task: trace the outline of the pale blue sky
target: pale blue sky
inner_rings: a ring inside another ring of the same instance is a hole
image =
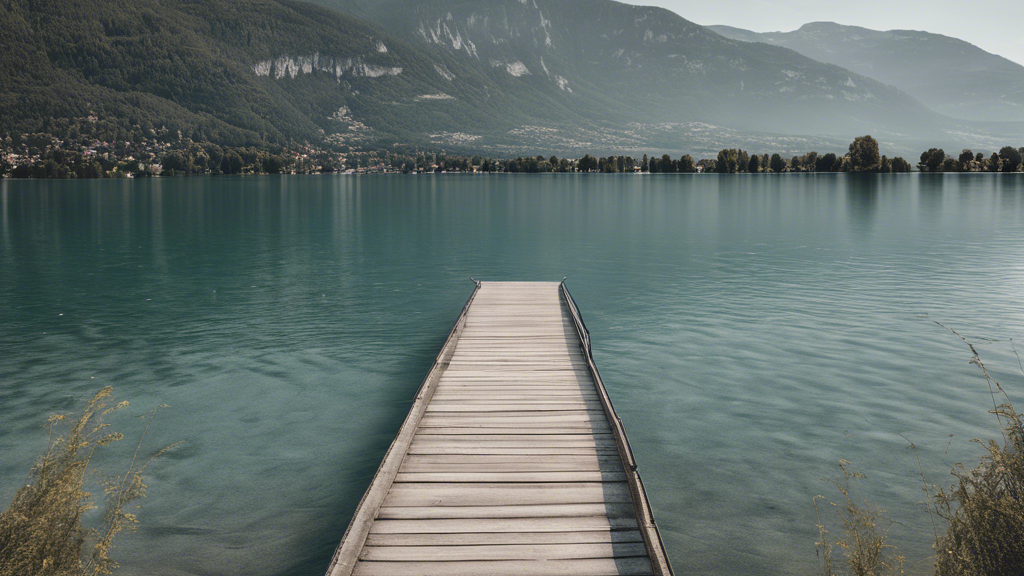
[[[805,23],[817,21],[830,21],[880,30],[901,29],[921,30],[960,38],[986,50],[1024,65],[1024,0],[739,0],[711,2],[704,0],[620,0],[632,4],[665,7],[694,22],[704,25],[722,24],[762,32],[795,30]]]

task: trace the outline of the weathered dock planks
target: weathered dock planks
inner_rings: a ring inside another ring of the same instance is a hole
[[[563,282],[479,282],[418,392],[414,404],[356,511],[327,572],[328,576],[445,576],[668,575],[672,572],[625,435],[590,354],[589,334]]]

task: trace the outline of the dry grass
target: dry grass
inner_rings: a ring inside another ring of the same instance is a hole
[[[948,490],[930,486],[925,479],[919,455],[918,461],[926,491],[935,503],[935,513],[946,522],[944,533],[935,527],[935,576],[1024,576],[1024,422],[1013,406],[1006,392],[987,370],[974,346],[955,331],[939,324],[962,340],[971,353],[970,363],[979,368],[989,387],[992,400],[991,412],[997,421],[1002,442],[974,440],[986,450],[978,465],[970,471],[960,463],[951,471],[956,481]],[[835,576],[839,574],[833,558],[834,546],[844,550],[850,574],[857,576],[877,576],[902,573],[902,558],[886,541],[892,522],[879,510],[867,505],[857,506],[849,494],[849,481],[864,476],[848,471],[849,462],[840,461],[843,477],[833,483],[843,497],[839,503],[830,502],[843,529],[843,537],[830,543],[830,534],[819,513],[817,524],[820,539],[816,542],[821,576]],[[826,498],[818,496],[813,500],[817,514],[819,501]],[[929,505],[929,516],[934,513]],[[1020,367],[1024,376],[1024,363]]]
[[[827,500],[824,496],[815,496],[814,503],[818,521],[819,539],[816,543],[820,565],[820,576],[836,576],[847,572],[838,570],[833,561],[834,546],[844,551],[848,573],[854,576],[883,576],[903,574],[903,557],[898,554],[896,548],[886,543],[890,528],[895,522],[885,516],[884,511],[867,503],[857,504],[850,494],[850,480],[864,478],[863,474],[849,471],[849,461],[841,460],[839,464],[842,472],[842,478],[831,481],[842,497],[838,503]],[[833,508],[842,528],[842,536],[830,542],[830,533],[822,521],[818,507],[818,500],[825,500]]]
[[[140,467],[137,461],[139,451],[158,408],[149,413],[149,421],[125,472],[104,481],[105,503],[102,522],[98,528],[84,529],[82,521],[87,512],[96,507],[84,487],[96,449],[123,439],[121,434],[109,430],[105,417],[128,406],[128,401],[112,404],[112,388],[107,387],[95,395],[77,418],[60,415],[51,416],[47,422],[49,433],[48,448],[32,468],[28,483],[17,492],[9,508],[0,514],[0,576],[93,576],[112,573],[118,564],[109,557],[116,535],[123,530],[134,528],[137,521],[134,515],[124,510],[129,504],[145,496],[146,485],[142,482],[142,474],[151,461],[171,447],[167,447]]]
[[[958,481],[947,490],[940,490],[936,496],[938,512],[948,523],[947,531],[938,538],[936,544],[936,576],[1021,576],[1024,572],[1024,423],[1001,386],[990,375],[973,346],[954,331],[950,330],[964,341],[973,354],[969,363],[978,366],[988,383],[993,401],[992,413],[999,424],[1003,442],[974,440],[986,449],[979,465],[969,472],[960,463],[951,471]]]

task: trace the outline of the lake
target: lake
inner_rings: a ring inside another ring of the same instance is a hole
[[[107,458],[129,457],[146,421],[134,418],[162,404],[143,451],[185,441],[150,466],[138,533],[125,536],[112,552],[127,575],[321,575],[415,394],[476,279],[567,281],[593,336],[595,359],[627,431],[677,574],[810,574],[815,567],[815,495],[838,496],[823,479],[837,477],[841,458],[868,476],[853,489],[901,522],[891,529],[914,574],[927,574],[932,532],[913,441],[929,483],[948,485],[955,462],[974,466],[981,452],[971,439],[998,437],[988,388],[962,342],[933,321],[954,328],[976,345],[989,369],[1022,407],[1024,379],[1013,350],[1024,352],[1024,175],[575,175],[293,176],[100,181],[1,181],[0,205],[0,500],[5,507],[46,445],[45,417],[72,408],[106,384],[132,405],[110,421],[129,436]]]

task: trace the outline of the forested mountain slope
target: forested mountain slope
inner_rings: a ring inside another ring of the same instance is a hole
[[[199,139],[234,144],[259,144],[330,139],[344,143],[369,139],[424,140],[434,131],[477,130],[505,131],[528,120],[569,122],[582,119],[543,96],[511,98],[469,70],[451,74],[452,60],[444,55],[425,55],[368,23],[318,6],[285,0],[137,0],[129,3],[110,0],[8,0],[0,18],[0,131],[38,131],[50,118],[96,116],[113,117],[146,130],[165,126]]]

